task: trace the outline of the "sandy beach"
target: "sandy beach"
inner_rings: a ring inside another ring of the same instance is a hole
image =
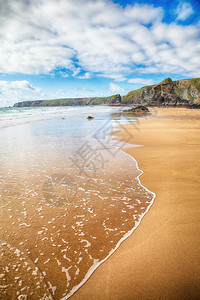
[[[200,148],[200,110],[191,110],[183,108],[159,108],[155,116],[140,121],[138,131],[130,125],[126,125],[134,136],[134,144],[144,146],[127,148],[123,150],[134,157],[138,162],[140,168],[144,173],[140,178],[142,184],[150,190],[156,193],[156,199],[150,210],[142,220],[141,224],[128,239],[124,241],[116,252],[96,270],[89,280],[70,298],[74,299],[181,299],[200,299],[200,270],[199,266],[200,256],[200,227],[199,186],[200,172],[199,160]],[[127,134],[121,131],[120,135],[122,139]]]

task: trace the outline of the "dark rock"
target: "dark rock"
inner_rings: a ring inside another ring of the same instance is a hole
[[[124,110],[123,113],[125,114],[136,116],[145,116],[149,114],[150,114],[150,112],[148,108],[142,105],[140,105],[138,106],[128,110]]]
[[[95,118],[91,116],[88,116],[87,119],[89,120],[93,120]]]

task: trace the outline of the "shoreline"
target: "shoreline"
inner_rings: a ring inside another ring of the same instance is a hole
[[[135,144],[144,146],[123,149],[125,153],[134,157],[142,171],[141,182],[147,189],[156,193],[156,198],[153,206],[142,220],[140,225],[129,238],[124,241],[116,252],[97,269],[87,282],[70,298],[73,299],[115,299],[197,299],[200,295],[198,262],[200,258],[200,240],[197,229],[200,228],[198,200],[198,179],[199,167],[194,162],[198,161],[199,151],[200,111],[181,108],[159,108],[157,116],[151,116],[140,122],[140,132],[134,132],[134,138]],[[121,132],[118,134],[122,139],[126,132]],[[188,170],[187,174],[182,174],[182,170]],[[190,198],[193,205],[188,207]],[[131,127],[126,124],[126,128]]]
[[[127,155],[132,159],[133,159],[136,164],[137,170],[141,172],[140,173],[136,178],[142,188],[143,188],[148,192],[153,195],[152,201],[151,202],[146,211],[140,217],[138,222],[136,222],[135,226],[122,237],[118,242],[115,247],[110,252],[107,257],[105,257],[102,261],[98,262],[91,267],[88,271],[84,278],[78,285],[73,287],[73,288],[67,295],[60,299],[62,300],[66,300],[72,297],[90,278],[97,269],[116,252],[123,242],[131,236],[138,227],[140,224],[142,220],[149,211],[154,203],[156,196],[156,194],[155,193],[151,191],[141,183],[140,177],[142,176],[144,172],[139,168],[138,163],[131,155],[125,152],[123,153]]]

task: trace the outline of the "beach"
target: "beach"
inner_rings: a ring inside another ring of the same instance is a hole
[[[200,0],[140,1],[126,0],[0,0],[0,192],[0,300],[200,300],[200,98]]]
[[[82,299],[200,299],[200,270],[199,266],[200,256],[200,222],[199,189],[200,168],[199,164],[200,144],[200,110],[192,110],[184,108],[158,108],[153,116],[140,120],[138,128],[133,128],[130,124],[125,126],[131,130],[134,137],[134,144],[142,147],[125,148],[124,151],[136,159],[143,174],[140,178],[142,184],[157,195],[149,211],[142,220],[140,225],[129,238],[125,240],[114,254],[98,268],[90,278],[70,299]],[[121,139],[125,138],[126,132],[121,130],[118,134]]]

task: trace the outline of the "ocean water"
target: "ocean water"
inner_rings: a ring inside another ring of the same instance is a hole
[[[67,299],[89,278],[95,269],[111,255],[119,246],[121,242],[129,236],[140,223],[142,217],[146,214],[153,202],[155,194],[151,192],[141,185],[139,178],[141,174],[136,161],[120,149],[134,142],[133,133],[128,131],[124,124],[130,123],[134,130],[139,130],[139,121],[133,118],[128,118],[123,115],[121,107],[89,107],[25,108],[0,109],[0,194],[1,216],[0,224],[1,238],[0,293],[2,299]],[[127,136],[124,141],[120,141],[112,134],[119,130],[127,130]],[[88,115],[95,116],[92,121],[87,120]]]

